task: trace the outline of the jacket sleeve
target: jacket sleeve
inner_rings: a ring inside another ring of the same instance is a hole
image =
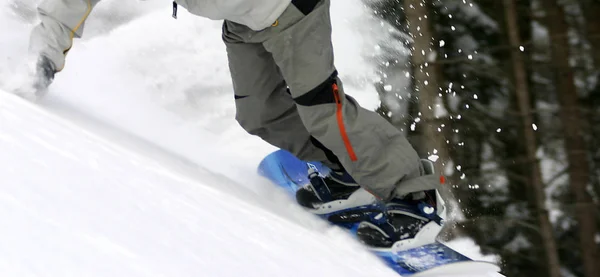
[[[38,7],[39,17],[41,21],[32,31],[30,39],[30,53],[37,56],[42,55],[48,58],[53,64],[56,70],[59,71],[63,69],[65,62],[65,56],[71,48],[75,37],[79,38],[82,34],[85,21],[95,5],[99,0],[43,0]]]

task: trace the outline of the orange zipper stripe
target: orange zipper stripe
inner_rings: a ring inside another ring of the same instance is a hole
[[[81,28],[85,21],[88,17],[92,10],[92,5],[91,0],[87,0],[86,3],[87,3],[87,7],[85,12],[83,16],[75,27],[71,30],[70,29],[69,38],[71,43],[70,44],[67,48],[63,50],[63,55],[67,56],[67,54],[71,49],[73,45],[73,42],[76,32]],[[64,68],[65,64],[64,62],[62,67],[56,70],[58,72],[62,71]]]
[[[336,112],[338,125],[342,139],[343,139],[346,149],[350,157],[351,161],[357,161],[357,157],[351,144],[348,136],[346,130],[343,119],[342,105],[339,94],[339,89],[335,82],[332,86],[335,100],[337,108]]]

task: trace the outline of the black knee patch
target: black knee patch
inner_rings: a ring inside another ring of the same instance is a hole
[[[336,78],[339,72],[335,71],[327,80],[308,92],[301,96],[294,98],[294,100],[298,105],[307,106],[313,106],[323,104],[329,104],[336,103],[335,97],[333,91],[333,86],[336,82]]]
[[[301,11],[304,15],[308,15],[309,13],[313,11],[319,1],[322,1],[320,0],[292,0],[292,4]]]

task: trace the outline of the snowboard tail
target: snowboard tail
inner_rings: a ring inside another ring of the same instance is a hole
[[[374,251],[375,254],[384,260],[387,265],[403,276],[407,276],[432,269],[438,267],[459,262],[470,262],[472,260],[443,244],[438,242],[428,244],[410,249],[399,251],[387,250],[389,251]]]
[[[467,272],[471,275],[473,270],[483,273],[498,272],[499,268],[491,263],[474,261],[438,241],[422,243],[414,240],[410,242],[397,242],[393,247],[384,249],[370,249],[373,253],[379,257],[392,269],[402,276],[425,277],[430,273],[441,272],[448,273],[452,271],[456,274]],[[315,168],[325,176],[330,170],[319,162],[305,162],[298,159],[289,152],[282,150],[277,150],[264,158],[258,168],[259,174],[265,177],[277,186],[284,189],[294,200],[297,190],[310,182],[307,174],[309,166]],[[338,222],[331,220],[331,215],[321,215],[321,217],[338,226],[346,229],[355,236],[358,223]],[[431,232],[439,232],[440,227],[436,225]]]

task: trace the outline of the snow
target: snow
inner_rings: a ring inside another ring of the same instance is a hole
[[[526,249],[531,249],[531,247],[533,247],[532,243],[521,233],[518,234],[518,235],[514,237],[512,241],[506,245],[505,244],[505,248],[513,253],[516,253],[521,250]]]
[[[573,222],[564,218],[564,213],[556,199],[561,192],[567,189],[564,185],[569,183],[569,178],[568,174],[565,174],[567,166],[564,162],[559,162],[566,159],[559,159],[566,156],[561,147],[553,147],[553,153],[547,153],[547,151],[543,149],[538,149],[536,155],[540,161],[540,167],[542,178],[545,184],[547,184],[545,188],[545,206],[548,211],[550,220],[555,226],[559,226],[564,229],[568,229]]]
[[[154,159],[146,158],[147,153],[156,152],[149,147],[141,153],[115,145],[19,99],[4,93],[0,97],[0,148],[3,180],[0,193],[0,238],[3,276],[191,276],[198,273],[208,276],[315,276],[319,274],[357,276],[394,276],[386,267],[339,231],[329,231],[324,234],[270,212],[256,195],[241,188],[227,177],[200,168],[195,171],[178,169],[176,158],[156,154]],[[235,188],[236,193],[229,193],[227,188]]]
[[[138,1],[104,0],[96,8],[87,22],[84,38],[78,40],[69,54],[65,70],[58,75],[47,96],[36,103],[30,103],[3,92],[15,90],[26,81],[28,35],[35,21],[34,0],[5,2],[0,12],[0,41],[0,62],[0,254],[0,272],[5,276],[396,276],[338,228],[331,227],[301,210],[256,173],[256,165],[273,147],[245,133],[235,121],[231,86],[223,44],[220,39],[220,23],[196,17],[181,9],[178,21],[170,17],[170,4],[158,0]],[[338,0],[333,3],[334,36],[338,65],[346,89],[366,107],[374,109],[380,101],[370,79],[377,65],[369,60],[371,33],[365,34],[354,27],[375,24],[359,0]],[[456,248],[474,249],[469,243],[459,243]]]

